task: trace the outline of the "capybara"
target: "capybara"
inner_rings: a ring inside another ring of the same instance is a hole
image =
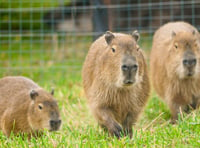
[[[53,91],[50,93],[48,93],[31,80],[25,77],[19,76],[8,76],[0,79],[0,128],[6,136],[10,136],[11,132],[15,134],[26,133],[31,136],[31,135],[35,135],[39,132],[45,129],[52,131],[58,130],[61,124],[60,114],[56,100],[53,97]]]
[[[91,110],[98,122],[101,127],[108,130],[110,134],[115,136],[119,138],[124,135],[132,136],[132,125],[136,123],[137,118],[143,109],[147,101],[149,94],[150,89],[149,80],[147,72],[147,67],[144,56],[142,51],[137,43],[139,39],[139,34],[136,30],[131,35],[120,33],[113,33],[108,31],[96,40],[91,46],[83,66],[82,74],[84,90]]]
[[[200,50],[199,33],[196,28],[189,24],[185,22],[170,22],[159,28],[155,33],[153,38],[153,42],[150,60],[151,76],[153,85],[155,90],[158,94],[168,105],[172,115],[171,123],[175,123],[181,110],[186,110],[190,105],[192,108],[196,108],[200,99],[200,63]]]

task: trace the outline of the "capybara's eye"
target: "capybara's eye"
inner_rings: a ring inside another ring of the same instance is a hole
[[[174,46],[177,50],[178,46],[176,43]]]
[[[42,104],[39,104],[38,107],[41,111],[43,108]]]
[[[113,53],[114,51],[115,53],[115,49],[113,48],[111,48]]]

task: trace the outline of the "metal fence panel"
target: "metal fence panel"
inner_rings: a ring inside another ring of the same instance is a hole
[[[199,28],[200,24],[200,1],[196,0],[134,0],[96,0],[92,1],[86,0],[61,0],[57,1],[53,0],[1,0],[0,5],[0,75],[13,74],[23,74],[24,70],[30,72],[40,69],[44,71],[49,68],[54,68],[55,70],[75,72],[76,71],[80,73],[82,63],[92,41],[107,30],[127,33],[137,29],[141,34],[141,39],[140,44],[146,51],[150,50],[152,36],[154,31],[163,24],[170,21],[176,21],[181,20],[186,21]]]

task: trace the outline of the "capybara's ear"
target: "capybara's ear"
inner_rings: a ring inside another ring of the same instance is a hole
[[[115,37],[113,33],[109,31],[108,30],[105,34],[105,39],[108,45],[109,44],[110,44],[114,37]]]
[[[173,30],[171,34],[172,38],[176,36],[176,34]]]
[[[52,88],[51,93],[52,97],[54,94],[54,88]]]
[[[138,31],[136,30],[132,32],[132,35],[136,42],[138,42],[140,38],[140,35]]]
[[[30,95],[31,99],[34,100],[35,100],[36,97],[39,96],[38,92],[34,91],[36,90],[31,90]]]
[[[196,32],[194,29],[192,33],[194,36]]]

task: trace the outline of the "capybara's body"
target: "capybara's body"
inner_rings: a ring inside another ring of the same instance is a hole
[[[139,115],[143,109],[147,101],[150,89],[149,86],[149,81],[147,72],[147,68],[143,54],[137,43],[139,37],[139,33],[135,32],[131,35],[116,33],[106,32],[106,34],[97,39],[91,46],[83,66],[82,74],[84,90],[89,103],[90,108],[95,117],[100,125],[105,128],[113,135],[120,137],[121,132],[127,134],[132,135],[132,126],[136,121]]]
[[[172,114],[172,122],[176,121],[181,108],[185,110],[189,104],[195,109],[198,105],[200,94],[200,64],[199,66],[200,58],[200,45],[199,38],[200,40],[199,34],[196,28],[189,24],[184,22],[170,22],[159,28],[155,33],[153,38],[153,42],[150,60],[151,76],[154,88],[160,97],[164,99],[167,104],[168,104]]]
[[[48,93],[31,80],[27,78],[19,76],[5,77],[0,80],[0,130],[2,130],[5,135],[9,136],[12,131],[15,134],[22,133],[33,134],[44,129],[47,129],[51,131],[59,129],[61,123],[58,106],[56,102],[53,98],[52,94]]]

